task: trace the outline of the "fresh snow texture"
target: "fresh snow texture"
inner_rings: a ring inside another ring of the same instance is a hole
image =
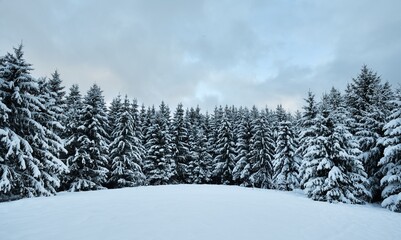
[[[158,186],[129,188],[114,190],[104,190],[89,192],[61,193],[57,196],[26,199],[17,201],[0,203],[0,239],[5,240],[19,239],[42,240],[74,240],[78,239],[93,240],[105,239],[110,240],[134,239],[147,240],[195,240],[228,239],[232,240],[261,239],[295,239],[299,240],[344,239],[354,239],[390,240],[401,239],[401,214],[391,212],[377,206],[365,205],[332,204],[325,202],[315,202],[295,192],[288,192],[227,186],[193,185],[172,185],[170,186]]]

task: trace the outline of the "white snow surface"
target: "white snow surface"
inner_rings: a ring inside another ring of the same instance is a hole
[[[169,186],[154,186],[72,193],[63,192],[56,196],[26,199],[12,202],[0,203],[0,240],[20,239],[41,240],[99,240],[103,239],[112,240],[136,239],[141,240],[204,240],[217,239],[221,240],[272,239],[276,240],[285,239],[329,240],[334,239],[373,239],[390,240],[401,239],[401,215],[373,205],[362,205],[334,204],[312,201],[298,192],[287,192],[227,186],[197,185],[173,185]]]

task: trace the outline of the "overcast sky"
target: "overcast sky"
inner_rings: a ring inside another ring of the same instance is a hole
[[[12,47],[23,42],[27,61],[33,64],[35,77],[49,76],[56,68],[68,89],[74,82],[79,84],[84,94],[94,82],[101,86],[108,102],[120,92],[148,105],[153,104],[158,105],[164,99],[174,110],[176,103],[181,102],[187,107],[200,105],[203,110],[212,109],[216,105],[268,106],[272,108],[281,103],[286,109],[293,110],[300,108],[309,88],[319,96],[333,86],[343,90],[348,82],[357,75],[362,65],[366,64],[380,74],[382,79],[396,85],[401,82],[401,0],[387,1],[348,0],[344,1],[300,0],[253,1],[193,0],[153,0],[135,1],[65,0],[61,1],[47,0],[0,0],[0,55],[12,51]]]

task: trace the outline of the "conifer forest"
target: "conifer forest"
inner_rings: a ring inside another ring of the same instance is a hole
[[[352,204],[376,203],[392,211],[401,212],[401,89],[382,80],[379,73],[365,65],[355,71],[344,92],[334,88],[328,89],[322,96],[306,91],[302,109],[290,113],[279,104],[275,109],[237,106],[216,106],[212,113],[195,106],[169,106],[163,101],[157,106],[146,106],[140,103],[140,99],[131,99],[123,95],[115,97],[110,104],[106,104],[101,86],[95,84],[86,92],[81,92],[79,85],[64,86],[62,74],[55,70],[49,77],[37,78],[32,76],[33,66],[25,57],[23,46],[19,45],[0,58],[0,202],[40,196],[51,196],[60,191],[84,191],[153,185],[195,184],[234,185],[251,188],[286,190],[302,189],[306,196],[314,201],[337,202]]]

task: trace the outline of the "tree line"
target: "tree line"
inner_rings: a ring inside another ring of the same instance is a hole
[[[163,101],[158,107],[139,105],[137,100],[118,96],[107,107],[101,88],[95,83],[83,97],[77,85],[73,85],[66,93],[59,74],[56,70],[49,78],[35,78],[31,76],[32,67],[24,58],[22,45],[0,58],[0,202],[27,197],[55,195],[58,191],[82,191],[150,185],[179,184],[220,184],[290,191],[300,187],[310,199],[321,201],[352,203],[381,202],[382,206],[394,211],[401,212],[401,89],[394,89],[367,66],[363,66],[360,72],[348,85],[344,93],[333,88],[318,100],[312,92],[307,93],[302,111],[291,114],[278,105],[275,110],[229,106],[217,106],[212,113],[202,112],[200,108],[185,108],[181,103],[172,111]]]

